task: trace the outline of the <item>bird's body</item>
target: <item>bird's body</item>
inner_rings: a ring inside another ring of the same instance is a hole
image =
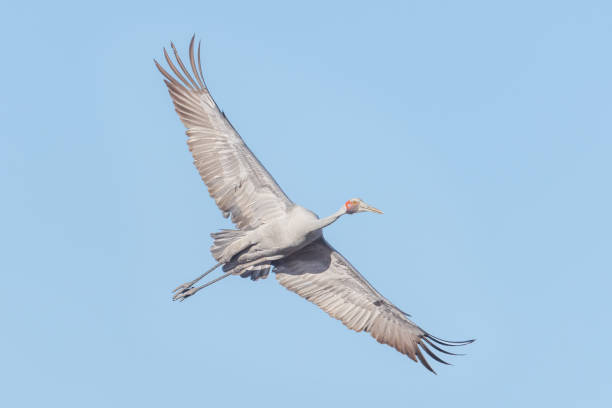
[[[421,350],[437,361],[447,364],[431,351],[428,346],[442,353],[453,354],[440,347],[465,345],[473,341],[452,342],[443,340],[429,334],[409,320],[407,315],[377,292],[349,262],[323,239],[323,229],[344,215],[362,212],[383,213],[359,199],[350,199],[337,211],[328,217],[320,218],[313,212],[292,202],[248,148],[242,139],[217,106],[205,85],[201,67],[199,46],[196,65],[193,38],[190,45],[191,73],[185,66],[172,46],[179,68],[175,66],[165,50],[164,55],[175,76],[170,75],[155,61],[158,68],[163,75],[178,114],[187,129],[188,145],[194,157],[194,163],[213,198],[225,217],[230,217],[238,230],[224,230],[211,234],[214,240],[211,252],[218,264],[193,281],[184,284],[175,289],[174,299],[183,300],[205,287],[228,276],[237,275],[255,280],[267,277],[272,267],[280,284],[312,302],[353,330],[370,332],[379,342],[388,344],[433,371]],[[226,274],[198,287],[193,285],[221,265]]]
[[[261,225],[254,229],[243,231],[227,230],[213,234],[213,238],[217,238],[213,244],[211,251],[216,260],[225,265],[224,270],[233,270],[234,274],[240,275],[251,270],[255,270],[262,265],[270,266],[273,262],[286,257],[299,250],[322,236],[322,232],[318,216],[311,211],[299,205],[292,205],[283,216]],[[250,275],[255,279],[266,276]]]
[[[302,248],[317,238],[321,236],[321,230],[317,225],[318,217],[312,212],[297,204],[289,209],[284,216],[269,223],[264,224],[253,230],[247,232],[246,239],[254,245],[245,254],[244,260],[250,260],[254,256],[273,256],[284,257]],[[224,260],[229,261],[234,254],[230,253]],[[244,255],[240,255],[238,259],[240,260]]]

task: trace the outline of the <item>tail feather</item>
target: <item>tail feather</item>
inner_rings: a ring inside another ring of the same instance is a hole
[[[217,261],[221,261],[221,258],[225,250],[232,242],[245,236],[246,232],[245,231],[224,229],[220,231],[210,235],[214,240],[213,244],[210,249],[213,256]]]
[[[218,232],[210,234],[214,240],[211,250],[213,257],[220,262],[224,262],[223,271],[226,272],[238,268],[236,271],[240,271],[240,276],[244,278],[250,277],[254,281],[260,279],[264,279],[269,275],[271,267],[270,263],[264,263],[252,265],[241,271],[240,270],[240,263],[234,258],[246,248],[240,242],[229,250],[238,252],[235,254],[231,254],[231,259],[228,259],[228,255],[226,249],[232,244],[244,237],[247,233],[246,231],[225,229]]]

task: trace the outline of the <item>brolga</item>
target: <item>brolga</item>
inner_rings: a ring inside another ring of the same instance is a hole
[[[434,372],[423,352],[440,363],[448,364],[434,352],[457,355],[443,348],[469,344],[475,340],[447,341],[431,335],[410,320],[409,316],[376,291],[360,273],[323,238],[323,229],[344,215],[364,212],[383,213],[358,198],[348,199],[338,210],[328,217],[320,218],[313,212],[292,202],[250,150],[213,99],[205,83],[202,71],[199,44],[197,51],[197,65],[194,49],[195,35],[189,45],[189,69],[180,58],[175,46],[171,44],[176,64],[164,48],[164,56],[173,75],[168,72],[156,61],[180,119],[187,129],[187,144],[193,156],[195,166],[224,217],[229,217],[238,229],[227,229],[211,234],[214,241],[210,251],[218,263],[196,279],[181,285],[173,291],[173,299],[182,301],[211,284],[232,275],[255,280],[266,278],[272,269],[281,285],[310,301],[352,330],[369,332],[378,342],[389,345]],[[206,284],[195,286],[203,277],[220,267],[224,273]]]

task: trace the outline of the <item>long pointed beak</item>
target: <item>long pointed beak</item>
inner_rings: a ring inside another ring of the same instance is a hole
[[[380,214],[385,214],[382,211],[376,208],[369,205],[366,205],[365,210],[368,211]]]

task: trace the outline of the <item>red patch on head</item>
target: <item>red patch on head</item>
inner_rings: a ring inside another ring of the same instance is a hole
[[[350,209],[352,205],[352,204],[351,200],[349,200],[345,203],[345,207],[347,211],[350,211]]]

